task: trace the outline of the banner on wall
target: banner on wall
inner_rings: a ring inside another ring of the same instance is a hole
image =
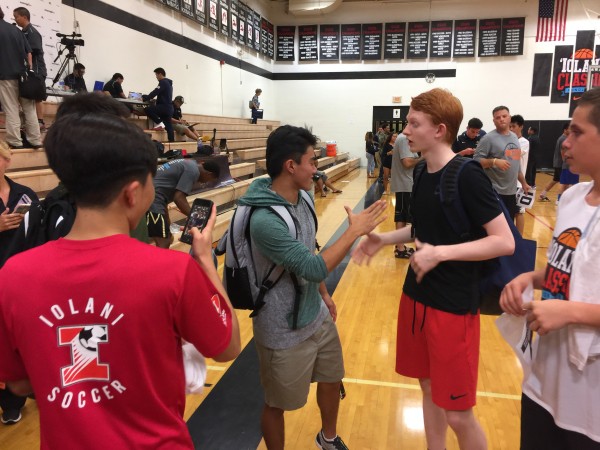
[[[245,45],[246,27],[246,8],[245,4],[240,2],[238,5],[238,15],[239,13],[238,22],[238,43],[241,45]]]
[[[234,41],[238,41],[238,37],[239,25],[238,21],[239,15],[239,7],[238,0],[231,0],[230,5],[230,36]]]
[[[377,24],[362,24],[362,60],[377,60],[381,59],[383,26],[380,22]]]
[[[342,60],[360,60],[361,54],[361,24],[341,24],[341,49],[340,54]]]
[[[404,59],[405,53],[405,45],[406,23],[385,23],[384,42],[384,59]]]
[[[206,1],[204,0],[195,0],[194,3],[194,19],[199,23],[202,25],[206,25]]]
[[[568,103],[569,99],[570,85],[570,78],[572,65],[573,45],[561,45],[559,46],[555,46],[554,61],[554,66],[552,78],[551,96],[550,103]]]
[[[442,21],[435,21],[431,22],[430,41],[430,50],[429,54],[431,58],[447,58],[451,57],[452,43],[453,21],[449,20]]]
[[[320,60],[339,60],[340,36],[340,26],[336,24],[337,25],[319,25],[319,44],[320,50],[319,54]]]
[[[254,12],[254,50],[258,52],[260,52],[261,48],[261,34],[260,30],[261,28],[261,16],[256,12]]]
[[[595,30],[577,30],[575,49],[573,57],[572,64],[571,95],[569,113],[570,118],[577,105],[578,101],[586,90],[587,84],[587,79],[590,65],[594,64],[594,48]]]
[[[454,24],[454,34],[453,57],[475,57],[475,39],[477,20],[475,19],[469,19],[467,20],[456,20]]]
[[[180,0],[166,0],[165,3],[167,6],[177,11],[181,11],[181,7]]]
[[[181,14],[185,16],[193,19],[194,17],[194,11],[193,7],[192,0],[182,0],[181,3]]]
[[[298,27],[299,43],[299,61],[314,61],[318,60],[318,25],[303,25]]]
[[[274,59],[274,26],[271,22],[267,21],[268,29],[268,56],[270,59]]]
[[[227,0],[219,0],[219,25],[220,33],[225,36],[229,37],[230,33],[229,32],[229,5]]]
[[[208,16],[208,27],[212,30],[217,32],[219,31],[218,18],[218,7],[217,0],[208,0],[209,13]]]
[[[250,7],[246,5],[246,46],[253,51],[254,47],[254,11]]]
[[[550,87],[550,78],[552,70],[552,53],[541,53],[539,54],[535,54],[534,59],[534,64],[532,80],[532,87],[531,96],[548,96]]]
[[[481,19],[479,22],[479,39],[478,56],[482,57],[499,56],[500,54],[502,19]]]
[[[407,53],[407,59],[418,59],[427,58],[428,54],[429,34],[430,22],[412,22],[408,24]]]
[[[260,33],[261,35],[260,44],[261,50],[260,48],[260,53],[264,55],[268,55],[268,22],[265,18],[261,18],[261,22]]]
[[[295,26],[276,26],[277,36],[277,48],[276,61],[294,61],[295,57],[294,52],[294,44],[296,28]]]
[[[501,53],[503,56],[512,55],[523,55],[525,21],[525,17],[518,18],[512,18],[502,19],[502,38]]]

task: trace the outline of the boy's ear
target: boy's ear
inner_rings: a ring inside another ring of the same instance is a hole
[[[137,180],[129,182],[123,187],[122,192],[123,199],[127,207],[134,207],[140,200],[139,196],[140,196],[143,186],[141,182]]]

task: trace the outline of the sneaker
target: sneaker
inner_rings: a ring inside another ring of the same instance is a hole
[[[159,123],[161,124],[157,124],[154,128],[151,129],[154,131],[161,131],[165,130],[165,127],[163,123]]]
[[[1,421],[2,423],[7,425],[11,425],[15,424],[20,421],[22,417],[20,409],[16,409],[11,410],[5,410],[2,415],[1,417]]]
[[[539,200],[542,202],[550,202],[551,200],[546,196],[544,196],[540,195]]]
[[[402,250],[401,250],[397,248],[394,249],[394,254],[395,258],[402,259],[410,259],[410,257],[412,254],[412,253],[408,251],[406,247]]]
[[[321,430],[317,435],[315,440],[317,447],[323,450],[348,450],[348,448],[341,438],[337,435],[333,441],[329,441],[325,439]]]

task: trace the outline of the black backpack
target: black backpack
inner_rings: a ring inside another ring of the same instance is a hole
[[[499,304],[499,299],[503,288],[518,275],[534,270],[536,257],[537,245],[535,241],[525,239],[520,235],[503,202],[496,193],[497,201],[503,212],[515,240],[515,251],[513,255],[497,257],[483,262],[479,274],[479,298],[474,299],[474,303],[479,306],[482,314],[502,314]],[[454,232],[465,242],[475,239],[469,218],[463,206],[460,196],[458,181],[463,169],[471,163],[480,165],[478,161],[456,155],[444,168],[441,176],[439,194],[440,200],[445,217]],[[413,188],[412,195],[414,196],[423,171],[426,170],[426,161],[421,161],[415,167],[413,174]]]
[[[25,218],[21,223],[16,234],[11,242],[10,247],[5,260],[0,261],[0,267],[3,266],[8,258],[23,251],[36,247],[52,240],[56,240],[67,235],[70,231],[75,220],[76,212],[75,204],[71,197],[63,186],[59,185],[54,190],[50,191],[43,201],[33,203]]]

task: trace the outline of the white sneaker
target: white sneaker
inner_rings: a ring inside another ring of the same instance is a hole
[[[165,127],[163,123],[162,122],[158,124],[153,128],[151,129],[154,131],[161,131],[165,130]]]

